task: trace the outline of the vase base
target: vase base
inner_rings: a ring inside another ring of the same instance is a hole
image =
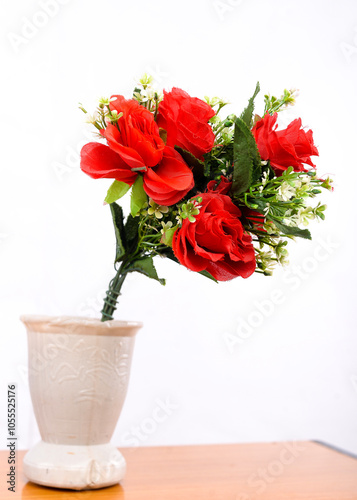
[[[79,490],[100,488],[116,484],[122,480],[126,471],[126,463],[124,458],[118,450],[111,443],[105,444],[88,446],[84,445],[61,445],[48,443],[41,441],[26,454],[23,461],[24,473],[29,480],[40,485],[59,488]]]

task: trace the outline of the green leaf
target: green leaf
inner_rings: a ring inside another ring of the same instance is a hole
[[[125,238],[123,218],[123,210],[119,205],[115,203],[111,203],[110,206],[115,232],[116,242],[116,252],[114,264],[120,261],[125,254]]]
[[[234,134],[233,155],[234,162],[233,181],[231,192],[235,198],[247,191],[252,182],[260,175],[261,166],[261,162],[255,139],[246,123],[239,117],[236,118]]]
[[[260,85],[258,81],[253,95],[250,99],[249,98],[248,105],[243,112],[240,117],[245,123],[250,129],[252,125],[253,114],[254,108],[254,101],[256,97],[260,90]]]
[[[160,241],[162,243],[168,246],[172,247],[172,243],[173,237],[178,228],[177,224],[176,226],[170,228],[170,229],[165,230]]]
[[[217,283],[219,282],[207,271],[205,270],[201,271],[198,273],[212,280]]]
[[[116,201],[125,195],[128,190],[131,189],[129,185],[125,183],[120,181],[114,180],[114,181],[109,188],[106,197],[104,201],[108,204],[110,204]]]
[[[130,213],[126,221],[124,228],[126,239],[126,246],[129,254],[130,253],[136,248],[138,240],[138,238],[139,218],[133,217]]]
[[[143,185],[143,177],[140,175],[138,175],[135,181],[132,189],[131,198],[131,206],[130,208],[132,217],[135,217],[144,206],[147,202],[147,196],[144,190]]]
[[[175,146],[175,150],[178,151],[189,167],[193,169],[203,170],[204,166],[204,162],[195,157],[192,153],[178,146]]]
[[[152,257],[144,257],[133,262],[131,266],[127,272],[132,272],[136,271],[150,278],[157,280],[160,284],[165,285],[166,283],[165,279],[161,279],[158,277],[156,269],[154,265]]]
[[[162,139],[166,146],[167,138],[167,131],[165,129],[161,128],[159,128],[159,134],[161,139]]]
[[[300,229],[299,227],[293,226],[288,226],[282,223],[275,220],[276,219],[271,219],[277,228],[283,233],[290,236],[295,236],[311,240],[311,234],[309,230],[305,229]]]

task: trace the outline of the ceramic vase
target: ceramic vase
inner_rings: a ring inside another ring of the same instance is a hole
[[[42,440],[24,456],[24,472],[28,479],[41,485],[78,490],[99,488],[115,484],[121,481],[125,475],[126,465],[124,457],[110,442],[126,396],[135,337],[142,323],[112,320],[105,322],[89,318],[23,316],[21,319],[27,328],[28,340],[29,384],[34,411]]]

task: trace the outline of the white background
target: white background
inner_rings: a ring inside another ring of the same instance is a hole
[[[300,115],[306,127],[312,128],[319,151],[318,172],[334,176],[336,190],[323,196],[328,205],[326,222],[312,225],[313,241],[290,243],[290,267],[267,279],[259,275],[218,285],[162,259],[156,263],[159,275],[168,279],[166,287],[138,275],[128,277],[116,318],[142,320],[145,326],[138,335],[128,396],[113,441],[117,446],[320,439],[357,454],[356,234],[355,183],[356,162],[357,12],[355,0],[258,0],[104,1],[82,0],[52,1],[51,16],[45,15],[46,1],[2,0],[1,39],[2,59],[1,98],[0,270],[1,282],[0,425],[6,431],[6,384],[18,383],[18,418],[19,448],[27,448],[39,439],[26,380],[27,350],[25,329],[18,319],[21,313],[97,315],[101,307],[100,296],[113,275],[114,237],[108,208],[101,204],[111,180],[94,181],[80,172],[78,153],[82,144],[91,140],[90,130],[76,104],[80,101],[91,110],[98,96],[122,93],[129,97],[136,77],[147,71],[155,76],[158,87],[180,86],[194,96],[218,95],[232,102],[229,111],[240,113],[259,79],[263,91],[257,99],[257,113],[262,112],[264,93],[280,94],[284,88],[300,88],[299,104],[281,116],[282,127]],[[167,400],[173,406],[161,423],[154,421],[155,408]],[[6,448],[5,434],[1,435],[0,448]],[[279,305],[271,302],[279,295]]]

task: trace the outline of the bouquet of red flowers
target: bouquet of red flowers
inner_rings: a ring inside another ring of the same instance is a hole
[[[103,142],[92,142],[85,145],[81,152],[81,169],[92,178],[114,178],[104,201],[110,206],[116,237],[115,269],[116,275],[109,285],[102,312],[102,321],[112,319],[122,285],[128,273],[136,271],[165,284],[165,280],[159,279],[152,258],[157,255],[167,257],[215,281],[227,281],[239,276],[247,279],[254,271],[270,276],[275,263],[287,263],[287,241],[296,237],[311,238],[310,232],[304,227],[313,218],[324,219],[325,205],[309,206],[306,202],[321,192],[321,188],[332,189],[331,180],[318,178],[311,157],[318,155],[311,130],[306,131],[302,128],[301,119],[296,119],[285,129],[279,131],[276,123],[279,111],[294,103],[295,91],[285,90],[280,99],[266,94],[263,116],[254,115],[254,100],[260,89],[258,84],[244,111],[238,116],[232,114],[225,118],[219,116],[226,103],[217,98],[201,100],[178,88],[160,93],[152,88],[152,78],[144,74],[130,100],[120,95],[100,99],[97,110],[88,119],[96,128]],[[131,190],[130,213],[125,219],[122,208],[115,202]]]

